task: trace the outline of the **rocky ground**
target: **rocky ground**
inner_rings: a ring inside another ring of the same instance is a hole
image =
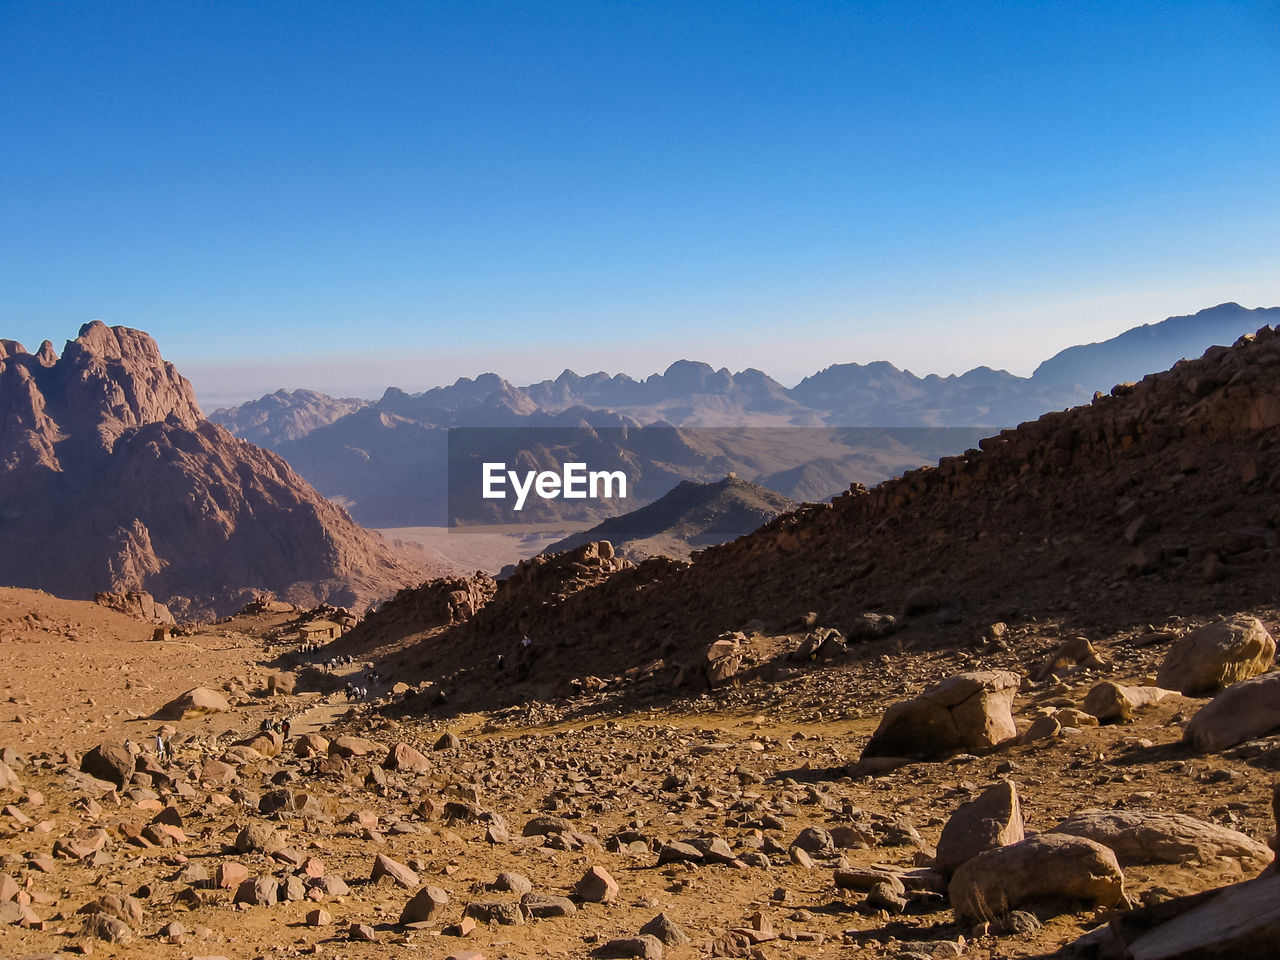
[[[363,660],[328,672],[326,650],[302,654],[289,642],[291,614],[259,612],[156,642],[152,627],[96,606],[26,591],[0,590],[0,953],[242,958],[284,955],[477,957],[706,956],[813,957],[1014,957],[1051,955],[1112,915],[1100,894],[1085,902],[1051,897],[983,919],[958,916],[936,864],[943,829],[961,805],[1008,781],[1030,837],[1085,809],[1186,815],[1244,836],[1200,828],[1190,841],[1157,826],[1123,857],[1124,896],[1131,905],[1154,904],[1254,877],[1266,865],[1279,737],[1208,754],[1181,743],[1184,725],[1208,700],[1173,693],[1135,711],[1132,723],[1097,725],[1080,709],[1101,680],[1149,686],[1179,640],[1201,622],[1181,619],[1092,638],[1093,657],[1077,649],[1045,669],[1065,640],[1058,622],[1027,617],[960,648],[929,649],[919,629],[820,650],[813,658],[791,659],[804,635],[749,637],[759,668],[698,694],[639,684],[585,684],[576,696],[546,697],[494,712],[414,715],[401,709],[416,693],[371,681]],[[886,711],[946,678],[972,671],[1011,671],[1018,686],[1011,707],[1020,742],[909,763],[858,761]],[[167,721],[147,718],[196,685],[225,696],[229,710]],[[95,748],[128,740],[142,751],[117,763],[118,785],[89,758]],[[254,736],[269,717],[292,719],[290,741]],[[283,667],[301,679],[293,693],[267,693]],[[341,687],[368,683],[377,700],[350,702]],[[171,736],[173,760],[154,760],[154,734]],[[1273,629],[1280,612],[1248,610]]]

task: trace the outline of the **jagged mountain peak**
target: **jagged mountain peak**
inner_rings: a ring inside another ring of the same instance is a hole
[[[366,602],[420,577],[420,572],[394,557],[382,542],[356,526],[345,512],[319,495],[278,456],[236,438],[201,415],[192,387],[162,355],[155,341],[146,332],[94,322],[85,325],[54,362],[51,347],[34,356],[7,342],[0,363],[0,538],[0,583],[37,587],[68,597],[90,596],[99,591],[146,590],[188,614],[227,612],[257,590],[273,591],[305,601]]]

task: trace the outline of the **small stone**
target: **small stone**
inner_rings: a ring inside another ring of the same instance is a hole
[[[687,934],[664,913],[660,913],[640,928],[640,933],[653,936],[666,946],[677,946],[688,943],[690,939]]]
[[[592,866],[579,881],[576,887],[576,892],[585,902],[609,902],[617,898],[618,892],[618,886],[610,874],[602,867]]]

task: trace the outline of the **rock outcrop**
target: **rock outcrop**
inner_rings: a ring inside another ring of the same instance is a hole
[[[1193,716],[1184,730],[1184,741],[1203,752],[1218,752],[1247,741],[1280,730],[1280,673],[1271,673],[1232,685],[1220,693]]]
[[[960,750],[987,750],[1018,735],[1011,711],[1013,698],[1020,684],[1018,675],[1005,671],[982,671],[956,675],[926,690],[920,697],[897,703],[890,707],[863,752],[863,757],[904,757],[927,758],[942,756]]]
[[[1172,648],[1161,667],[1158,677],[1158,685],[1163,688],[1177,690],[1188,696],[1210,695],[1231,684],[1264,673],[1275,661],[1276,643],[1260,621],[1253,617],[1237,617],[1209,624],[1186,635]]]
[[[1078,836],[1096,841],[1113,850],[1122,866],[1157,863],[1181,863],[1191,860],[1207,861],[1217,857],[1233,857],[1265,865],[1273,860],[1273,853],[1269,847],[1237,831],[1185,815],[1145,811],[1089,810],[1075,814],[1052,829],[1050,833]]]
[[[308,606],[323,600],[359,605],[421,579],[421,573],[395,558],[379,539],[357,527],[343,510],[321,497],[277,456],[237,439],[202,416],[190,384],[162,357],[156,344],[145,332],[95,322],[86,325],[58,358],[47,341],[34,356],[10,340],[0,345],[0,499],[5,505],[0,534],[7,547],[0,557],[0,583],[41,588],[67,597],[91,597],[100,592],[149,593],[181,615],[229,613],[255,592],[270,591]]]
[[[957,809],[945,825],[938,843],[935,860],[937,868],[944,873],[950,875],[967,861],[987,850],[1020,842],[1025,839],[1024,824],[1016,786],[1011,781],[1003,781],[989,787],[975,799]]]
[[[1123,874],[1114,853],[1106,846],[1084,838],[1047,833],[1012,845],[997,847],[970,859],[957,870],[950,883],[949,894],[958,919],[975,922],[993,920],[1022,905],[1070,900],[1087,902],[1104,908],[1126,903]]]

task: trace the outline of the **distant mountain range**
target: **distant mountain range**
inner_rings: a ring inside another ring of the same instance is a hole
[[[885,362],[836,364],[787,389],[758,369],[735,373],[684,359],[643,380],[601,373],[583,376],[566,369],[558,378],[520,387],[492,373],[414,394],[390,387],[377,402],[334,398],[310,391],[279,392],[210,416],[233,434],[274,449],[327,496],[348,507],[358,521],[378,528],[446,523],[446,430],[455,427],[561,427],[624,428],[652,424],[677,427],[967,428],[956,434],[860,434],[834,450],[794,451],[795,460],[765,465],[723,449],[670,470],[669,488],[684,479],[713,482],[731,470],[795,499],[821,500],[841,492],[853,480],[869,484],[968,447],[981,436],[1090,399],[1095,393],[1201,353],[1215,343],[1231,344],[1239,335],[1280,321],[1280,308],[1248,309],[1231,303],[1136,328],[1104,342],[1068,348],[1041,364],[1030,378],[980,366],[962,375],[920,377]]]

